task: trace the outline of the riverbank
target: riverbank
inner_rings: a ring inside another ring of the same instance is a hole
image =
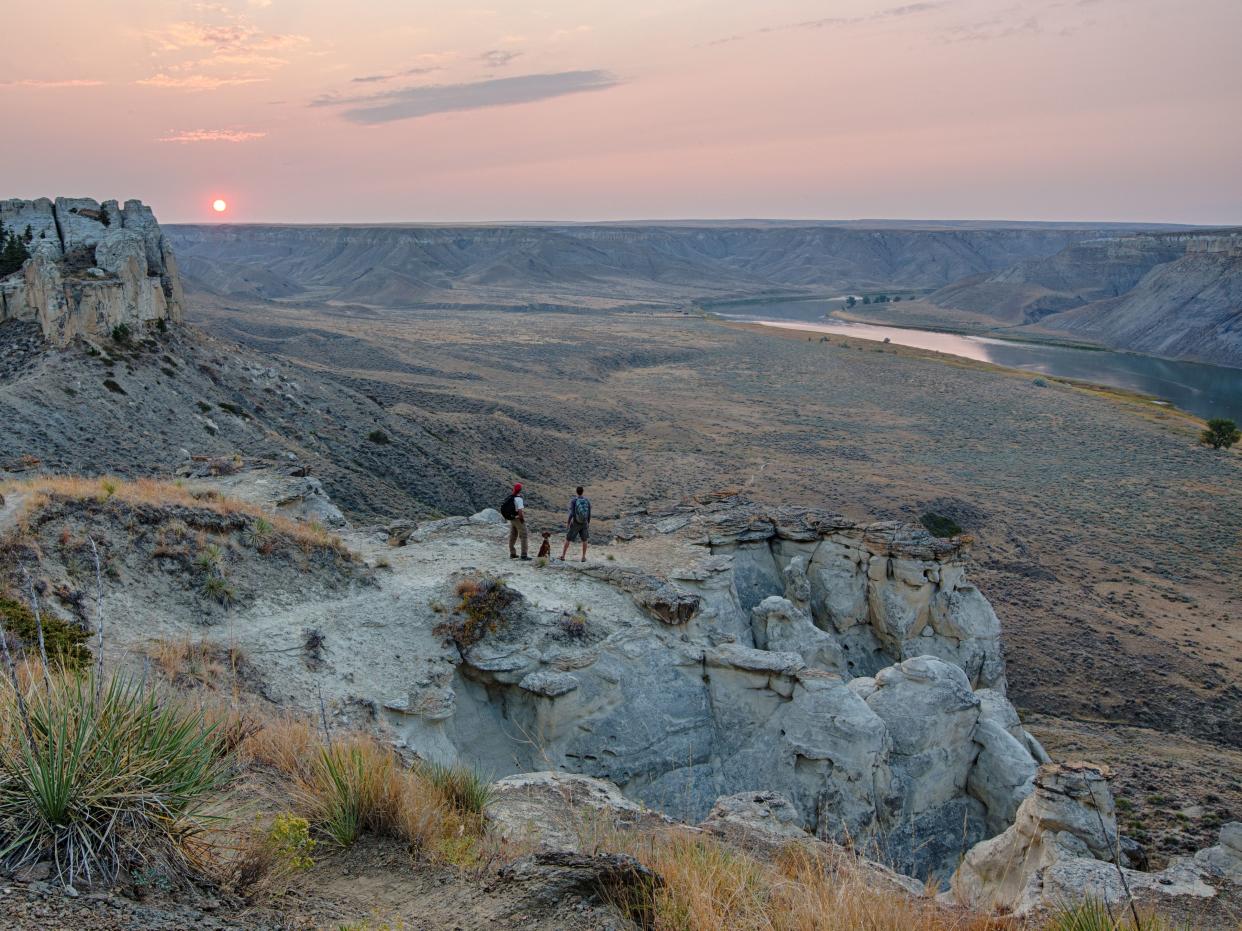
[[[1039,381],[1061,385],[1098,397],[1121,403],[1148,418],[1201,428],[1204,424],[1204,419],[1152,395],[1078,379],[1059,377],[961,356],[932,349],[911,346],[853,335],[842,335],[814,325],[804,325],[793,322],[753,322],[731,321],[717,318],[717,322],[724,327],[759,333],[782,339],[805,341],[808,333],[821,337],[826,343],[847,346],[854,343],[865,344],[870,351],[887,353],[908,358],[933,361],[938,364],[969,370],[990,372],[1031,383]]]
[[[1160,359],[1139,354],[1048,343],[1000,339],[986,334],[961,334],[923,328],[901,327],[836,319],[809,321],[777,318],[732,320],[716,318],[729,325],[753,324],[772,330],[792,331],[800,338],[829,338],[863,341],[873,345],[898,346],[932,353],[939,357],[971,361],[1091,390],[1133,398],[1150,405],[1174,409],[1200,421],[1222,416],[1242,421],[1242,370],[1191,362]]]

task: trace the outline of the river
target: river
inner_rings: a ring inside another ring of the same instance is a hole
[[[888,340],[899,345],[914,347],[1055,377],[1083,381],[1149,395],[1203,418],[1228,417],[1242,424],[1242,369],[1163,359],[1138,354],[1105,350],[1096,350],[879,325],[853,323],[824,317],[824,305],[816,302],[776,302],[746,307],[746,313],[716,313],[727,319],[876,341]]]

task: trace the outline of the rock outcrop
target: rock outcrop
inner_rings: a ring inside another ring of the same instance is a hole
[[[175,257],[149,207],[134,199],[121,207],[114,201],[59,197],[54,202],[48,199],[0,201],[0,221],[8,231],[23,235],[29,230],[29,258],[20,270],[0,281],[0,322],[11,319],[38,321],[47,340],[62,347],[78,336],[104,336],[122,324],[135,334],[148,324],[163,320],[179,322],[183,317],[184,297]]]
[[[766,510],[733,499],[621,523],[624,536],[657,547],[674,547],[685,568],[666,570],[622,565],[553,563],[556,572],[606,582],[611,595],[592,603],[581,639],[564,636],[559,624],[544,622],[526,599],[482,641],[423,666],[406,697],[385,704],[388,721],[410,746],[446,762],[462,759],[498,775],[549,767],[611,781],[629,797],[681,820],[700,821],[720,796],[765,790],[787,797],[796,829],[855,848],[912,875],[947,877],[965,849],[1009,825],[1043,755],[1006,699],[999,622],[985,598],[965,580],[964,545],[895,523],[861,525],[821,512],[797,509]],[[420,546],[434,545],[435,537],[419,530]]]
[[[959,903],[988,910],[1010,911],[1019,916],[1043,913],[1068,904],[1092,899],[1113,907],[1124,907],[1131,901],[1162,910],[1204,912],[1204,901],[1216,898],[1218,889],[1206,880],[1217,878],[1228,880],[1239,863],[1232,845],[1242,834],[1235,823],[1222,831],[1221,845],[1200,852],[1196,858],[1174,858],[1163,871],[1147,872],[1132,869],[1120,862],[1124,856],[1106,769],[1083,763],[1046,764],[1040,768],[1033,791],[1019,807],[1014,823],[1002,833],[973,847],[951,880],[952,895]]]

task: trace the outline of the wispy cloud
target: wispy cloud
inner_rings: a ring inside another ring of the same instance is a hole
[[[229,23],[219,24],[185,21],[173,23],[160,29],[146,32],[145,37],[157,45],[160,51],[170,52],[191,49],[209,48],[220,53],[249,53],[285,49],[308,43],[306,35],[267,33],[242,20]]]
[[[240,143],[265,138],[267,132],[232,130],[200,130],[170,131],[170,135],[159,138],[157,142],[184,144],[211,142]]]
[[[342,116],[349,121],[361,124],[376,124],[428,116],[433,114],[523,104],[583,92],[604,90],[622,83],[615,75],[603,70],[583,70],[500,78],[466,83],[409,87],[368,95],[348,97],[319,97],[310,106],[345,106]]]
[[[953,26],[946,29],[942,37],[944,42],[971,42],[998,39],[1019,35],[1037,33],[1041,31],[1039,20],[1033,16],[1017,21],[1012,21],[999,17]]]
[[[424,75],[441,69],[440,66],[426,66],[424,67],[416,67],[396,72],[375,74],[355,77],[351,79],[351,83],[375,83],[387,81],[402,77]]]
[[[214,90],[222,87],[243,85],[264,82],[267,78],[251,75],[218,75],[196,74],[172,75],[162,72],[147,78],[134,82],[139,85],[173,89],[180,89],[201,91]]]
[[[949,6],[952,0],[926,0],[926,2],[916,2],[888,8],[864,15],[826,17],[759,28],[750,32],[724,37],[710,41],[706,45],[713,46],[740,41],[753,36],[782,32],[791,30],[822,29],[848,27],[898,20],[931,12]]]
[[[264,31],[252,24],[246,16],[221,3],[199,3],[198,12],[222,18],[224,22],[178,21],[143,33],[143,37],[155,47],[155,54],[161,61],[157,74],[135,82],[141,85],[195,91],[214,90],[222,87],[256,83],[266,79],[264,75],[289,64],[288,59],[275,53],[287,53],[309,43],[307,36]],[[177,60],[188,56],[190,60]]]
[[[488,68],[498,68],[506,66],[524,53],[519,50],[490,49],[478,56],[479,60],[483,61]]]
[[[103,86],[104,81],[91,79],[53,79],[49,80],[31,79],[0,82],[0,86],[26,87],[33,88],[73,88]]]

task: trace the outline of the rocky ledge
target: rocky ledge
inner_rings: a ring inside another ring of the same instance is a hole
[[[62,347],[78,336],[105,336],[121,325],[136,333],[147,324],[165,320],[175,322],[182,320],[184,300],[176,259],[150,208],[133,199],[120,207],[115,199],[99,203],[91,198],[0,199],[0,222],[9,233],[21,236],[30,255],[21,269],[0,280],[0,322],[11,319],[38,321],[47,340]]]

